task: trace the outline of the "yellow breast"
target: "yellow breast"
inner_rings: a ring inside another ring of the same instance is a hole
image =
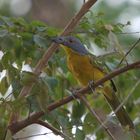
[[[68,56],[67,57],[67,63],[70,70],[74,75],[75,77],[81,84],[82,85],[86,86],[90,81],[96,81],[100,79],[104,76],[104,73],[99,70],[98,68],[93,66],[90,61],[90,57],[86,55],[87,56],[83,56],[73,52],[71,54],[70,52]]]
[[[83,86],[87,86],[91,80],[92,81],[95,82],[100,79],[104,77],[105,75],[105,73],[100,69],[96,66],[92,64],[89,56],[88,55],[82,56],[84,55],[78,55],[80,54],[76,53],[70,49],[65,47],[64,48],[67,54],[67,64],[69,69],[72,73],[78,82]],[[102,90],[102,88],[96,88],[96,91],[100,92],[100,91],[102,92],[105,94],[110,98],[112,98],[112,94],[111,96],[112,89],[110,85],[110,81],[108,81],[104,83],[103,87],[103,91]]]

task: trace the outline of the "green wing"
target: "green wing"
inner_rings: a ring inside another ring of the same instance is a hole
[[[109,73],[110,70],[109,69],[105,62],[100,60],[99,62],[98,58],[94,55],[90,54],[89,58],[90,56],[90,61],[93,66],[96,67],[106,74]],[[112,87],[115,92],[117,91],[117,89],[113,80],[110,80],[111,82]]]

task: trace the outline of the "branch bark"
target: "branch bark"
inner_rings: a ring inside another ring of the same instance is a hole
[[[137,46],[140,41],[140,37],[130,48],[126,53],[124,56],[121,60],[117,67],[119,67],[122,63],[124,60],[133,49]]]
[[[117,140],[116,136],[112,133],[110,127],[107,126],[107,123],[104,123],[105,118],[106,118],[102,112],[102,114],[101,116],[101,112],[100,112],[96,110],[95,112],[95,109],[91,108],[90,105],[84,96],[80,96],[81,101],[83,102],[88,109],[92,115],[93,116],[95,117],[104,129],[112,139],[113,140]]]
[[[31,115],[30,117],[20,121],[16,122],[12,124],[8,127],[12,133],[13,134],[14,134],[22,129],[27,126],[31,124],[35,123],[35,121],[39,119],[39,118],[45,114],[45,112],[41,111],[39,112],[37,112]],[[116,76],[117,76],[129,70],[135,69],[136,68],[140,68],[140,61],[137,61],[137,62],[130,64],[122,68],[117,69],[110,73],[106,75],[106,76],[94,83],[93,87],[92,87],[93,89],[97,87],[102,84],[108,80],[110,80]],[[75,99],[76,98],[80,98],[78,97],[84,94],[86,94],[92,89],[87,86],[88,87],[85,87],[81,89],[76,93],[75,93],[71,96],[65,97],[65,98],[60,100],[53,103],[48,106],[48,112],[49,112],[69,102]]]
[[[69,140],[72,140],[70,137],[60,131],[54,127],[50,125],[50,124],[41,120],[36,120],[36,122],[35,123],[45,127],[49,129],[55,134],[60,135],[60,136]]]

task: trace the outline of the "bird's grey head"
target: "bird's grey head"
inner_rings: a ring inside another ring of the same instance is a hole
[[[55,43],[61,44],[67,47],[72,49],[74,51],[81,55],[85,55],[89,54],[89,53],[79,39],[76,38],[72,36],[59,36],[61,37],[56,37],[52,39]]]

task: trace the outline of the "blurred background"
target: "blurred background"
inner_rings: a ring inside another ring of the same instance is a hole
[[[84,1],[85,0],[0,0],[0,14],[4,16],[19,17],[24,17],[27,21],[38,20],[42,21],[52,26],[59,28],[63,28],[68,22],[71,18],[79,9],[82,5]],[[129,41],[131,42],[136,39],[140,37],[140,0],[109,0],[103,1],[105,0],[99,0],[94,6],[92,9],[94,13],[103,12],[105,16],[104,17],[106,21],[115,23],[119,22],[125,24],[129,23],[130,21],[130,26],[129,26],[125,29],[128,34],[122,36],[124,41],[126,37],[129,45]],[[39,125],[32,125],[16,135],[16,137],[20,136],[20,137],[24,136],[40,134],[44,134],[45,135],[40,135],[29,138],[27,139],[30,140],[48,139],[51,140],[59,140],[62,138],[61,137],[53,135],[50,131],[45,129],[44,127],[40,127]]]
[[[34,19],[43,21],[52,26],[59,27],[64,27],[72,16],[73,16],[76,11],[80,8],[83,3],[84,0],[76,0],[78,1],[72,0],[66,0],[68,1],[62,0],[42,0],[38,1],[36,0],[0,0],[0,12],[2,15],[9,16],[16,16],[14,17],[22,16],[26,18],[28,20],[34,20]],[[108,20],[126,23],[127,21],[131,21],[131,25],[130,29],[134,32],[138,32],[140,28],[140,18],[139,14],[140,2],[139,0],[119,0],[115,1],[111,0],[102,1],[104,0],[99,0],[94,7],[95,8],[91,8],[96,12],[94,13],[101,12],[105,13],[106,17],[107,21]]]

